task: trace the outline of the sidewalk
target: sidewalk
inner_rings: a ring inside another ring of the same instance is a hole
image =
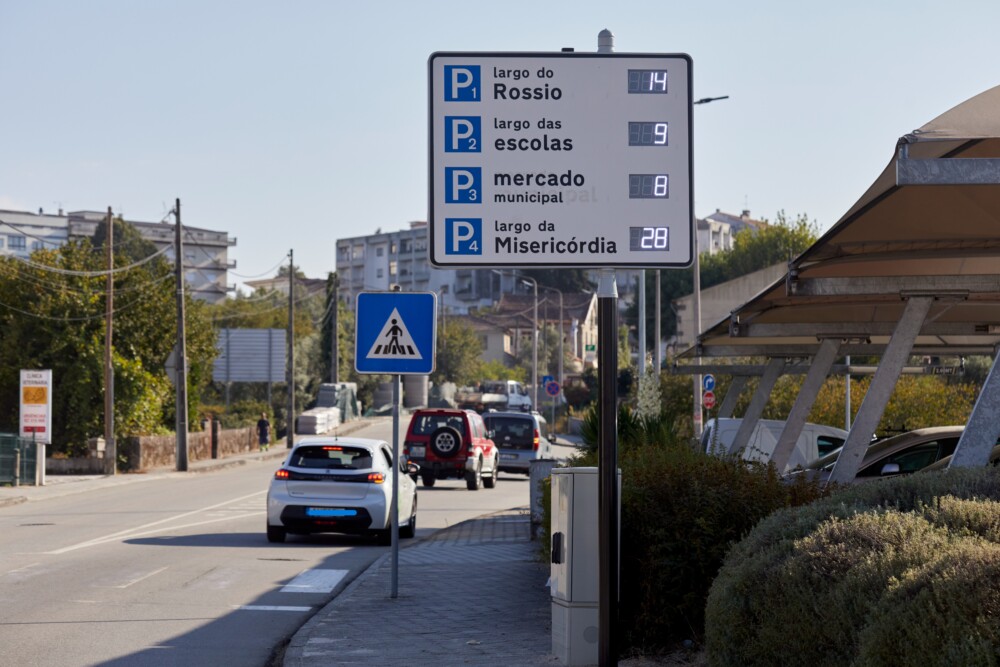
[[[529,540],[529,515],[526,507],[479,517],[438,532],[411,547],[399,549],[398,598],[391,598],[391,553],[383,555],[295,634],[285,653],[283,667],[319,667],[357,665],[413,666],[500,665],[507,667],[531,667],[562,664],[551,653],[550,595],[546,585],[550,568],[538,560],[538,544]]]

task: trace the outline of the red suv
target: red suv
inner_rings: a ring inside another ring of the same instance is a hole
[[[424,486],[432,487],[437,479],[454,478],[465,478],[468,490],[478,490],[481,485],[493,489],[497,482],[499,470],[499,453],[488,432],[481,416],[472,410],[454,409],[421,409],[413,413],[404,442],[404,456],[420,466],[420,473]]]

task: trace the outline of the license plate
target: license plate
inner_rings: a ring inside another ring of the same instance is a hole
[[[351,509],[327,508],[313,508],[311,507],[306,509],[306,515],[312,517],[350,517],[357,516],[357,510]]]
[[[425,457],[425,445],[411,445],[409,449],[410,449],[410,455],[414,457]]]
[[[514,460],[518,458],[518,455],[514,454],[504,453],[499,456],[503,460]]]

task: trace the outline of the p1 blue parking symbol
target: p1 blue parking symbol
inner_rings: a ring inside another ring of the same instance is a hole
[[[481,118],[477,116],[445,116],[445,152],[481,152]]]
[[[444,65],[444,75],[445,101],[472,102],[477,102],[481,100],[480,65]]]
[[[445,203],[480,204],[482,200],[482,184],[481,167],[445,167]]]
[[[445,254],[452,255],[482,255],[482,218],[445,218]]]

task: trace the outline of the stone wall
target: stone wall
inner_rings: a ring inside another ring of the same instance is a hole
[[[217,429],[218,422],[213,422],[213,433],[205,432],[188,433],[188,462],[225,457],[259,450],[254,427],[225,430]],[[176,436],[171,434],[160,436],[143,436],[124,438],[119,442],[119,455],[126,460],[121,466],[121,470],[130,472],[143,471],[159,468],[176,468]],[[215,456],[213,457],[212,435],[216,438]]]

